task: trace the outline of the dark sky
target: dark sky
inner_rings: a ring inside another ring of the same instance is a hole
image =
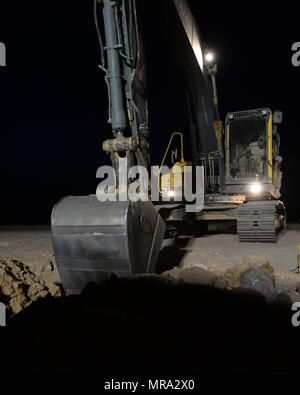
[[[104,163],[110,163],[100,148],[102,141],[110,135],[110,128],[107,122],[107,95],[102,73],[97,67],[99,60],[99,50],[93,20],[93,1],[83,0],[78,1],[56,0],[45,2],[34,0],[2,0],[0,7],[0,41],[5,43],[7,48],[7,67],[0,70],[1,106],[0,110],[1,122],[0,134],[1,138],[0,168],[1,174],[0,224],[49,223],[51,209],[58,199],[69,194],[85,194],[94,193],[97,183],[95,176],[97,167]],[[284,159],[283,169],[284,173],[283,198],[287,204],[289,219],[300,219],[300,209],[298,205],[298,181],[300,132],[298,128],[299,121],[300,69],[291,65],[291,45],[300,39],[300,32],[298,20],[299,10],[292,2],[283,2],[271,8],[255,2],[244,3],[228,2],[220,7],[215,1],[204,5],[200,1],[190,0],[190,4],[203,36],[216,54],[219,71],[218,86],[221,115],[223,120],[228,111],[265,107],[283,109],[284,121],[281,127],[281,153]],[[154,165],[160,161],[171,131],[184,130],[188,128],[183,90],[167,48],[155,24],[148,16],[146,41],[149,109],[151,132],[151,156]]]

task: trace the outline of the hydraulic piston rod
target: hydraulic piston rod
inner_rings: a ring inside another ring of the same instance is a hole
[[[122,132],[127,126],[126,114],[124,106],[124,102],[122,84],[122,76],[120,62],[119,50],[121,46],[119,40],[116,22],[117,13],[115,11],[115,7],[117,6],[117,2],[109,0],[104,0],[103,12],[104,18],[104,24],[106,41],[107,63],[108,66],[107,71],[107,77],[110,101],[110,110],[111,118],[110,120],[113,132]]]

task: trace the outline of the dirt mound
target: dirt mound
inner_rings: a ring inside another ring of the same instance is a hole
[[[18,313],[33,302],[39,298],[43,298],[47,296],[52,296],[57,297],[61,296],[61,290],[55,283],[49,282],[45,282],[37,277],[29,268],[21,262],[16,260],[0,259],[0,301],[6,305],[8,316]]]
[[[172,269],[163,273],[164,276],[169,276],[185,283],[213,286],[218,288],[231,290],[244,289],[249,289],[257,292],[261,294],[269,301],[275,301],[278,297],[280,292],[276,287],[274,271],[273,268],[265,257],[261,257],[249,255],[241,263],[228,266],[227,268],[216,268],[212,270],[200,263],[195,263],[191,266],[184,266],[181,268],[175,267]]]

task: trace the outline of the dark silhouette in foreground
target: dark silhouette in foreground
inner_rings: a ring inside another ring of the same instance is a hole
[[[155,276],[130,279],[113,278],[100,286],[89,284],[80,295],[57,299],[51,298],[38,301],[21,313],[10,319],[6,328],[1,328],[6,336],[1,336],[3,349],[1,357],[1,374],[60,375],[96,374],[104,377],[152,377],[161,378],[170,377],[189,378],[201,375],[252,374],[287,374],[298,373],[299,343],[300,328],[293,327],[291,323],[291,305],[267,304],[262,295],[246,292],[231,292],[199,285],[175,284],[166,279]]]

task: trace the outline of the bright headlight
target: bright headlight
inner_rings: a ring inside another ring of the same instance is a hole
[[[251,184],[250,187],[250,192],[254,194],[256,194],[260,193],[262,189],[261,184],[257,183],[253,183],[255,184]]]
[[[205,56],[205,60],[210,63],[211,62],[213,61],[214,57],[212,53],[210,52],[208,52]]]

